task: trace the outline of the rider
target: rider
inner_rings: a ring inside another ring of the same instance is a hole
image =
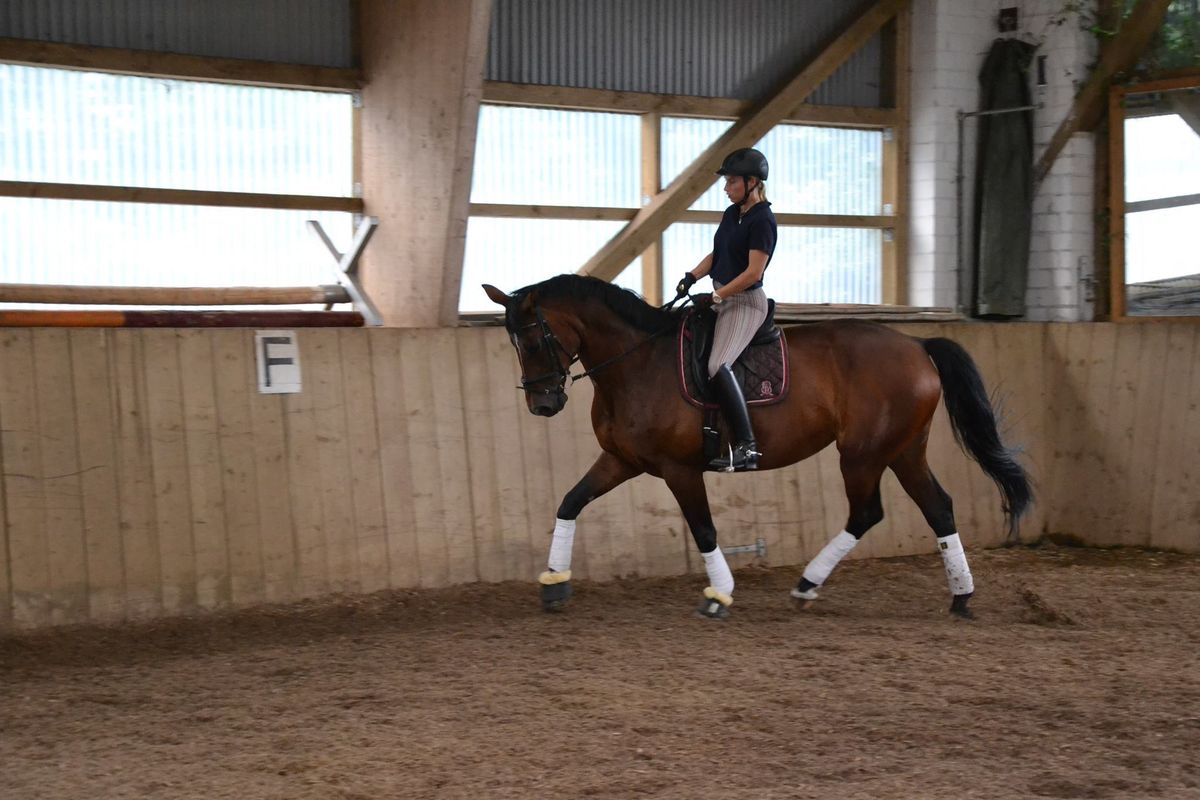
[[[697,280],[710,273],[713,281],[712,305],[718,315],[708,368],[711,384],[733,433],[732,453],[717,457],[707,467],[717,470],[755,470],[759,455],[744,395],[731,367],[751,340],[768,313],[768,303],[761,280],[777,244],[777,222],[766,199],[764,183],[768,176],[768,161],[761,152],[752,148],[742,148],[729,154],[716,174],[725,176],[724,191],[732,204],[726,210],[714,237],[713,251],[704,257],[678,284],[677,291],[685,295]]]

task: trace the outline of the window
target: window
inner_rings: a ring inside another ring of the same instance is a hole
[[[767,155],[771,166],[766,192],[780,224],[778,244],[769,268],[769,294],[781,303],[857,303],[876,304],[882,302],[882,231],[878,228],[828,227],[788,224],[787,214],[876,216],[882,214],[882,159],[883,131],[780,124],[755,145]],[[662,121],[663,183],[667,184],[732,124],[717,120],[666,118]],[[715,226],[680,223],[671,226],[664,237],[664,296],[670,296],[679,273],[692,267],[711,250]],[[718,182],[691,207],[695,210],[723,211],[729,204]]]
[[[480,287],[485,281],[508,291],[560,274],[577,272],[591,256],[624,226],[622,218],[599,220],[591,209],[628,209],[626,218],[631,217],[640,203],[640,119],[635,115],[482,105],[480,113],[472,188],[472,215],[469,220],[459,309],[464,313],[496,311]],[[627,267],[614,283],[640,292],[642,287],[640,259]],[[491,215],[490,205],[508,205],[503,217]]]
[[[611,221],[522,219],[473,217],[469,220],[460,301],[460,312],[495,312],[498,307],[486,295],[480,285],[490,283],[507,292],[560,274],[577,272],[592,255],[620,230],[624,223]],[[614,283],[641,292],[641,260],[629,265]]]
[[[151,202],[107,202],[102,188],[90,192],[91,200],[46,199],[24,196],[0,197],[0,282],[101,284],[106,285],[311,285],[336,282],[337,271],[322,244],[305,229],[305,219],[317,219],[337,242],[350,240],[351,212],[212,206],[153,202],[155,189],[307,196],[318,201],[350,197],[352,190],[351,96],[346,93],[302,91],[0,65],[0,180],[96,187],[147,188]]]
[[[775,126],[755,147],[767,154],[771,167],[767,189],[774,213],[877,215],[881,213],[882,169],[882,131],[794,125]],[[676,118],[664,118],[662,124],[663,184],[669,183],[731,125],[728,121]],[[690,208],[722,211],[729,205],[718,181]]]
[[[1114,168],[1110,199],[1113,212],[1110,251],[1112,314],[1118,318],[1124,315],[1142,317],[1200,315],[1200,262],[1191,243],[1193,232],[1200,223],[1200,85],[1192,77],[1137,84],[1131,87],[1113,87],[1114,116],[1110,123],[1110,159]]]
[[[1126,201],[1128,215],[1126,219],[1126,277],[1128,282],[1140,284],[1200,273],[1195,251],[1184,243],[1200,226],[1200,205],[1195,202],[1180,207],[1139,210],[1139,203],[1148,204],[1167,198],[1194,196],[1200,183],[1200,135],[1176,112],[1152,116],[1128,119],[1125,127]]]
[[[877,229],[863,229],[796,226],[780,226],[777,245],[766,274],[768,294],[778,302],[799,303],[881,303],[881,267],[882,233]],[[675,284],[682,273],[694,267],[712,248],[715,225],[676,223],[668,228],[664,236],[664,296],[673,296]]]
[[[642,119],[639,115],[483,105],[480,115],[460,312],[494,311],[478,284],[489,281],[508,291],[565,272],[575,272],[649,200],[642,191]],[[780,224],[779,244],[770,267],[770,294],[781,302],[878,303],[882,301],[883,233],[878,221],[871,227],[830,227],[828,216],[882,217],[884,131],[787,124],[774,127],[758,144],[772,163],[768,194]],[[674,224],[663,234],[661,295],[670,298],[680,272],[691,268],[710,250],[717,220],[728,203],[715,176],[712,187],[692,205],[688,215],[701,217]],[[667,185],[733,123],[717,119],[662,117],[659,127],[662,187]],[[641,292],[644,288],[641,263],[633,263],[614,282]]]
[[[471,201],[475,203],[493,203],[636,208],[640,203],[639,119],[635,115],[484,105],[480,108]]]

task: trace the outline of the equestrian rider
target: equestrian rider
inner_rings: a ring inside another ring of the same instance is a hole
[[[683,277],[677,287],[679,294],[685,294],[698,279],[710,274],[713,281],[712,303],[717,319],[708,368],[710,383],[733,433],[732,464],[729,453],[719,456],[707,468],[717,470],[755,470],[759,456],[745,398],[731,367],[749,343],[768,313],[768,303],[761,279],[776,247],[777,222],[765,197],[764,183],[768,176],[768,161],[761,152],[752,148],[743,148],[728,154],[717,174],[725,177],[724,190],[732,204],[726,210],[714,237],[713,251]]]

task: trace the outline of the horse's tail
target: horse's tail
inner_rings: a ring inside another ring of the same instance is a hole
[[[1008,542],[1016,543],[1020,519],[1032,503],[1033,495],[1028,474],[1015,457],[1019,450],[1007,448],[1001,440],[996,415],[984,386],[979,370],[966,350],[955,342],[944,338],[922,339],[925,350],[933,362],[941,378],[945,402],[954,436],[961,448],[975,459],[1001,490],[1003,507],[1008,523]]]

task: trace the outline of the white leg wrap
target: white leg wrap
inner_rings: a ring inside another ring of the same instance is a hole
[[[702,553],[711,587],[722,594],[731,595],[734,588],[734,579],[722,551],[719,547],[708,553]]]
[[[974,589],[973,579],[965,556],[965,552],[958,533],[949,536],[937,538],[938,547],[942,557],[950,589],[953,595],[963,595],[973,593]]]
[[[842,531],[825,545],[823,549],[812,559],[805,569],[803,575],[805,579],[818,586],[823,585],[833,570],[840,562],[858,543],[858,539],[846,531]]]
[[[576,520],[569,520],[557,519],[553,535],[548,562],[549,569],[554,572],[564,572],[570,570],[574,535],[576,527]]]

